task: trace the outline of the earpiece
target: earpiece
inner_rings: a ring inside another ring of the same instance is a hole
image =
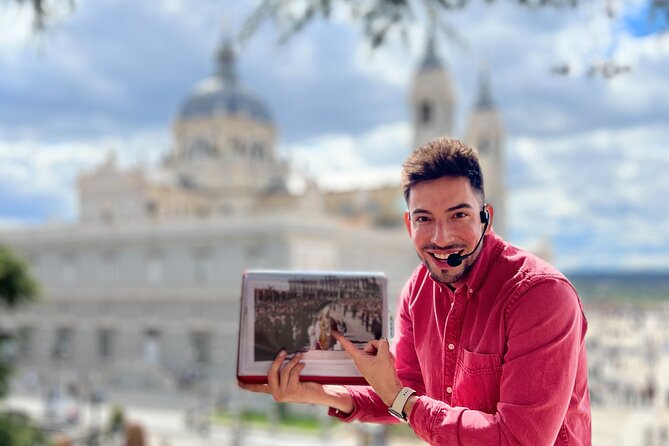
[[[488,210],[484,206],[484,209],[480,211],[480,215],[481,223],[485,225],[482,233],[475,247],[472,251],[467,254],[453,253],[448,256],[447,261],[448,265],[452,267],[456,267],[460,265],[462,261],[473,254],[478,248],[482,241],[484,237],[490,221],[490,215]]]
[[[484,208],[480,213],[480,219],[482,224],[486,224],[489,223],[490,215],[489,216],[489,211],[484,206]]]

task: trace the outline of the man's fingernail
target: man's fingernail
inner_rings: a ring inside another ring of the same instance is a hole
[[[286,355],[287,353],[287,351],[286,350],[282,348],[279,352],[279,354],[278,355],[282,357]]]

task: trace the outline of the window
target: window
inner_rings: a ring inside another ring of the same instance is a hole
[[[99,207],[99,220],[104,223],[108,224],[113,223],[114,219],[114,213],[112,207],[109,203],[105,203]]]
[[[211,334],[204,332],[193,332],[191,335],[192,359],[195,364],[202,365],[206,365],[211,363]]]
[[[205,284],[209,281],[211,274],[211,263],[210,256],[208,251],[203,249],[196,249],[193,254],[192,264],[192,268],[193,280],[195,284]]]
[[[492,142],[490,138],[483,136],[485,137],[482,137],[477,145],[477,149],[478,149],[480,155],[488,155],[491,153],[492,149]]]
[[[424,124],[428,124],[432,121],[433,109],[432,104],[428,101],[424,101],[421,103],[420,110],[420,122]]]
[[[156,330],[147,330],[144,334],[144,357],[145,361],[149,364],[159,364],[160,362],[161,351],[160,338],[160,332]]]
[[[52,353],[52,357],[57,360],[70,359],[73,357],[73,330],[70,328],[62,327],[57,329],[56,334],[54,341]]]
[[[232,146],[234,155],[238,158],[244,158],[246,154],[246,146],[244,142],[236,138],[232,140]]]
[[[17,329],[16,336],[16,341],[17,351],[19,358],[24,359],[29,358],[32,354],[34,331],[34,327],[21,327]]]
[[[73,253],[69,253],[63,255],[61,259],[61,268],[60,275],[61,283],[66,284],[72,284],[76,281],[77,277],[76,264],[76,257]]]
[[[145,207],[146,212],[151,216],[156,216],[158,213],[158,206],[156,202],[151,200],[150,200],[146,202]]]
[[[111,251],[104,251],[101,256],[102,279],[103,283],[114,283],[116,279],[117,271],[116,273],[117,265],[117,256],[115,252]]]
[[[262,161],[265,157],[265,151],[264,147],[262,143],[256,142],[251,146],[251,150],[250,154],[251,158],[255,160]]]
[[[191,142],[188,147],[186,154],[186,158],[192,160],[200,160],[215,157],[216,153],[216,149],[210,142],[203,138],[198,138]]]
[[[153,252],[148,255],[146,266],[146,275],[148,283],[153,285],[160,284],[163,280],[163,258],[161,252]]]
[[[113,355],[114,340],[115,336],[113,330],[109,329],[99,329],[97,335],[97,344],[98,358],[103,359],[110,359]]]

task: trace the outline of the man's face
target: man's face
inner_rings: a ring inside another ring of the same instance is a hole
[[[442,177],[437,179],[418,183],[411,188],[409,196],[408,211],[405,215],[405,222],[419,257],[429,270],[433,279],[442,283],[453,283],[459,281],[466,273],[479,255],[480,249],[457,267],[450,267],[445,260],[452,253],[468,253],[473,250],[481,236],[484,227],[480,219],[480,214],[483,204],[480,195],[475,192],[466,177]]]

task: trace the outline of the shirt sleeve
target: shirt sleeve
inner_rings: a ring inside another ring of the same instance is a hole
[[[507,350],[504,356],[500,385],[500,397],[494,414],[458,407],[452,407],[443,402],[423,396],[419,397],[413,407],[409,421],[416,434],[428,443],[436,445],[553,445],[558,437],[570,400],[576,379],[580,353],[584,347],[585,321],[578,297],[573,289],[568,283],[558,279],[542,281],[534,284],[509,302],[505,316],[507,339]]]
[[[408,280],[398,300],[397,316],[394,327],[394,335],[391,345],[391,350],[395,356],[395,365],[398,375],[404,386],[411,387],[420,395],[425,393],[420,366],[414,346],[412,325],[409,310],[413,280]],[[334,416],[344,421],[351,421],[356,420],[366,422],[388,423],[397,422],[396,418],[389,414],[388,408],[370,386],[345,386],[353,398],[354,410],[351,414],[345,414],[330,407],[329,415]]]

